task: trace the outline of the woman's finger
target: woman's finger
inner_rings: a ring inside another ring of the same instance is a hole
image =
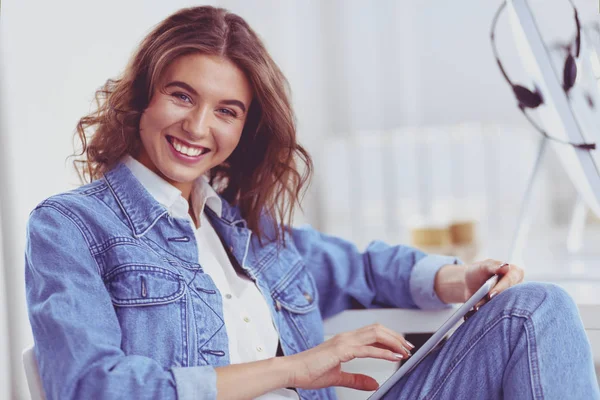
[[[363,345],[380,344],[395,352],[403,355],[406,357],[410,356],[410,346],[406,345],[406,340],[391,333],[380,325],[375,324],[370,326],[358,333],[359,344]]]
[[[492,294],[502,280],[507,275],[511,274],[511,268],[516,266],[512,266],[508,263],[490,259],[484,262],[484,268],[486,272],[490,275],[494,275],[494,274],[499,276],[499,280],[486,296],[482,299],[474,306],[472,311],[475,312],[482,306],[490,300],[496,293]],[[509,281],[513,278],[509,277]]]
[[[401,355],[402,355],[403,359],[405,359],[413,355],[412,354],[410,350],[411,349],[406,349],[406,353],[397,353]],[[389,350],[389,347],[385,345],[377,343],[373,344],[370,345],[372,346],[387,350]]]
[[[410,352],[415,348],[415,346],[407,340],[406,341],[405,337],[389,328],[383,325],[380,325],[383,330],[388,333],[397,340],[401,342],[406,349]]]
[[[475,305],[465,318],[465,320],[474,313],[482,306],[488,302],[492,298],[499,293],[519,283],[523,280],[524,273],[522,269],[515,265],[490,259],[482,262],[483,271],[490,275],[495,274],[499,276],[499,280],[486,296]]]
[[[375,379],[369,376],[362,374],[356,374],[344,372],[341,372],[338,382],[335,383],[334,386],[339,386],[346,387],[359,390],[370,391],[377,390],[379,387],[379,385]]]
[[[502,275],[506,274],[510,268],[510,264],[498,260],[488,259],[483,262],[484,271],[486,271],[487,275],[491,276],[495,274]]]
[[[380,329],[388,333],[393,337],[397,339],[407,350],[411,351],[416,347],[411,343],[405,339],[405,337],[382,324],[377,323],[375,324],[364,327],[359,330],[363,331],[367,331],[373,329],[374,327]]]
[[[514,265],[508,265],[509,270],[505,273],[494,287],[490,292],[489,297],[490,299],[512,286],[513,286],[521,282],[524,274],[522,269]]]
[[[352,351],[353,355],[357,358],[370,358],[381,359],[391,361],[399,361],[407,358],[407,356],[403,354],[396,353],[388,349],[379,347],[375,345],[365,345],[361,346],[356,346]]]
[[[368,331],[363,332],[360,338],[360,344],[365,345],[380,345],[380,347],[385,348],[397,353],[401,354],[406,357],[410,357],[410,348],[402,341],[400,341],[395,337],[389,333],[384,330],[377,329],[373,329]]]

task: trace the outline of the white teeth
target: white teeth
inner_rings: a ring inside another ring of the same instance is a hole
[[[172,144],[173,146],[178,152],[188,156],[192,156],[192,157],[200,155],[203,151],[203,149],[185,146],[174,138],[172,138]]]

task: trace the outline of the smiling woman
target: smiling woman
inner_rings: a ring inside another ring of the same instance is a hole
[[[246,112],[252,101],[252,89],[243,71],[230,61],[222,57],[202,54],[192,54],[179,57],[168,66],[154,91],[150,103],[142,115],[139,129],[142,146],[136,157],[141,163],[181,191],[184,198],[189,197],[195,179],[221,164],[231,155],[239,143],[246,120]]]
[[[290,104],[287,80],[253,31],[242,18],[225,10],[208,7],[199,7],[176,13],[158,25],[143,41],[121,77],[109,80],[96,94],[97,110],[79,121],[77,134],[82,144],[81,155],[74,163],[83,182],[99,179],[128,153],[172,183],[178,182],[185,194],[190,191],[189,178],[207,173],[211,185],[225,188],[220,194],[228,201],[239,206],[249,227],[262,238],[264,232],[258,228],[260,214],[270,216],[272,234],[278,237],[292,219],[294,207],[312,173],[312,159],[296,139],[295,117]],[[197,155],[199,146],[211,151]],[[178,160],[172,166],[167,160]]]
[[[374,242],[362,253],[351,243],[306,227],[290,227],[291,213],[312,170],[311,159],[298,142],[285,79],[247,22],[221,8],[196,7],[181,10],[164,20],[143,40],[121,78],[110,80],[97,93],[98,110],[79,120],[77,137],[82,141],[81,159],[74,161],[84,179],[92,181],[74,190],[47,198],[33,210],[28,221],[25,266],[27,303],[41,379],[47,399],[262,399],[335,399],[334,385],[372,391],[379,385],[372,377],[342,371],[342,364],[356,358],[374,358],[396,362],[409,357],[414,346],[398,333],[378,323],[324,340],[323,320],[358,304],[366,308],[441,308],[468,298],[492,275],[501,276],[486,304],[447,341],[393,387],[387,398],[502,398],[541,398],[545,392],[560,398],[598,398],[589,345],[573,301],[557,286],[531,283],[519,285],[524,275],[519,267],[491,259],[466,266],[453,257],[426,254],[412,247]]]

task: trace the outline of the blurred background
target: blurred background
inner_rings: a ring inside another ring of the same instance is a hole
[[[379,0],[375,3],[356,0],[238,0],[209,2],[138,0],[73,1],[3,0],[0,12],[0,221],[0,398],[27,399],[28,394],[21,363],[21,350],[33,344],[26,309],[23,278],[25,225],[30,211],[44,198],[79,185],[68,156],[73,153],[73,134],[78,119],[90,111],[95,90],[122,71],[133,50],[152,26],[179,8],[203,4],[223,6],[245,18],[262,39],[290,82],[300,138],[315,160],[315,176],[295,220],[353,241],[361,248],[373,239],[410,244],[432,251],[458,255],[467,260],[481,257],[507,260],[524,194],[541,138],[518,111],[511,89],[502,79],[490,47],[489,29],[500,0]],[[532,194],[531,227],[522,260],[530,278],[549,280],[558,275],[566,282],[600,281],[599,219],[592,215],[587,218],[582,246],[574,255],[567,250],[566,233],[578,196],[553,152],[547,152]],[[575,30],[573,14],[568,0],[530,0],[544,38],[549,43],[572,40]],[[514,81],[528,83],[505,15],[498,24],[497,40],[503,63]],[[600,21],[597,0],[574,0],[583,25]]]

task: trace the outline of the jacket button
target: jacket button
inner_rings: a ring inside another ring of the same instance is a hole
[[[304,293],[304,296],[309,303],[312,303],[313,299],[311,295],[307,293]]]
[[[282,307],[280,302],[276,300],[275,303],[275,307],[277,311],[281,311]]]

